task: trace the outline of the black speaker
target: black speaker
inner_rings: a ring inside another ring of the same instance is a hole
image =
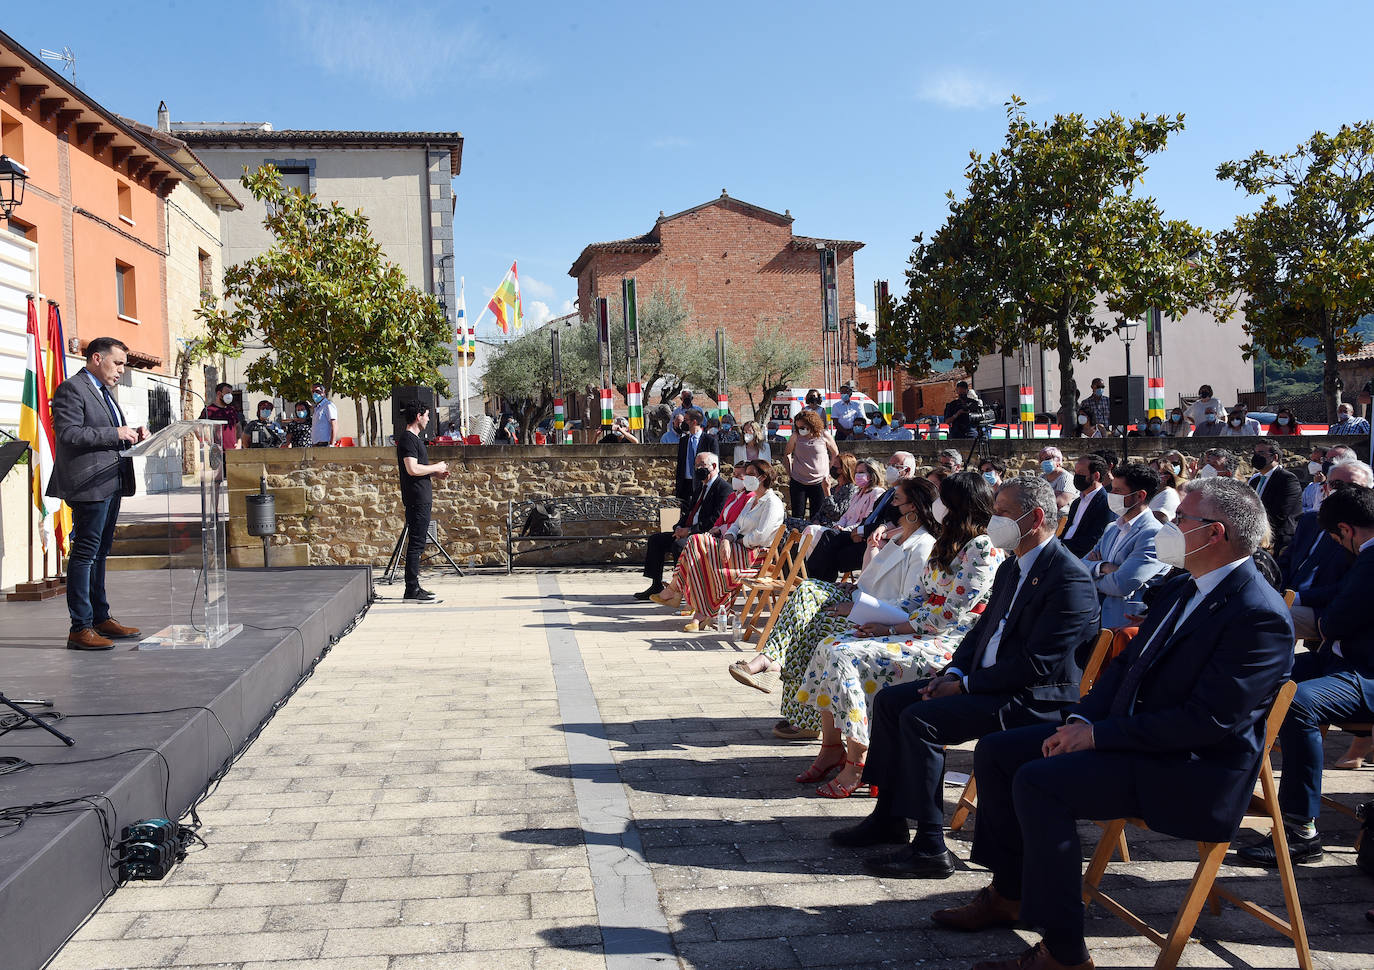
[[[1145,421],[1147,416],[1145,389],[1146,381],[1144,375],[1109,376],[1109,420],[1112,426],[1122,426]]]
[[[392,404],[393,432],[398,441],[407,427],[402,408],[408,403],[417,401],[430,409],[430,420],[422,438],[427,442],[432,441],[439,432],[440,422],[436,410],[436,395],[433,388],[424,386],[402,386],[398,385],[393,387],[391,399]]]

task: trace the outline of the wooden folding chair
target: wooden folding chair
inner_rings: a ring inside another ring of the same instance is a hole
[[[781,544],[775,562],[776,567],[767,577],[761,573],[755,578],[745,580],[744,587],[749,592],[741,610],[742,640],[750,641],[768,610],[767,628],[770,633],[779,607],[779,598],[806,577],[805,557],[810,540],[803,531],[795,531]]]
[[[742,619],[752,609],[759,592],[753,587],[760,582],[777,578],[781,573],[787,552],[801,534],[780,529],[757,566],[742,571],[744,578],[742,588],[747,594],[739,612]]]
[[[1086,695],[1103,667],[1112,654],[1116,633],[1109,629],[1104,629],[1099,633],[1084,669],[1080,682],[1080,697]],[[977,791],[975,778],[971,773],[969,780],[957,803],[950,824],[950,831],[959,831],[966,822],[969,815],[976,807]],[[1126,850],[1124,837],[1121,842],[1123,861],[1130,861],[1124,854]]]
[[[781,586],[773,596],[773,600],[768,608],[767,619],[759,633],[756,642],[760,647],[766,643],[790,595],[802,582],[808,578],[805,561],[812,539],[804,534],[795,546],[795,554],[790,566],[785,566]],[[753,639],[753,624],[741,634],[746,641]]]
[[[1284,601],[1286,606],[1291,610],[1297,596],[1296,591],[1289,589],[1284,591]]]
[[[1137,819],[1118,819],[1105,822],[1103,834],[1084,877],[1084,902],[1097,902],[1162,949],[1154,967],[1170,970],[1176,966],[1204,904],[1208,904],[1215,915],[1223,898],[1293,941],[1300,970],[1312,970],[1312,962],[1285,831],[1277,800],[1277,790],[1270,761],[1270,753],[1297,686],[1291,680],[1282,686],[1266,719],[1265,741],[1261,756],[1260,791],[1254,794],[1242,823],[1257,821],[1270,823],[1287,916],[1287,921],[1256,903],[1215,884],[1216,874],[1230,846],[1229,842],[1199,842],[1199,863],[1166,937],[1098,887],[1127,823],[1146,829],[1144,821]]]

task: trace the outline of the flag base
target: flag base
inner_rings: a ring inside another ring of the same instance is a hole
[[[66,584],[64,579],[56,578],[51,578],[34,582],[17,583],[14,590],[6,596],[8,601],[42,601],[56,596],[65,594]]]

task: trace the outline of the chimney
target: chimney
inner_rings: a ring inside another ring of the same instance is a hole
[[[169,111],[165,101],[160,101],[157,111],[157,129],[162,132],[170,133],[171,129]]]

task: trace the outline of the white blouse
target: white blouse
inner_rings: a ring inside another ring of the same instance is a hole
[[[769,490],[760,497],[751,497],[735,521],[726,529],[725,536],[739,535],[747,549],[765,548],[770,545],[783,525],[785,516],[783,502],[777,492]]]

